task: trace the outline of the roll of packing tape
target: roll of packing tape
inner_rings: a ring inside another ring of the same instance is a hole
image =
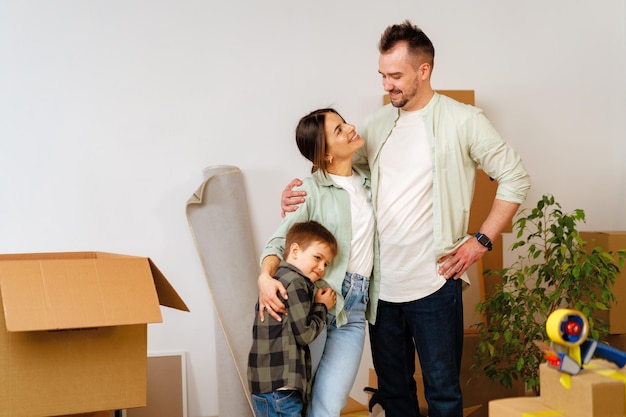
[[[587,338],[589,331],[589,325],[585,316],[579,311],[571,309],[557,309],[548,316],[546,323],[546,329],[548,336],[553,342],[570,347],[580,346]]]

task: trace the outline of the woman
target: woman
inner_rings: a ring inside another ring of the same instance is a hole
[[[339,252],[327,269],[322,281],[338,294],[335,307],[330,310],[327,321],[327,334],[322,356],[316,371],[313,387],[312,398],[307,415],[311,417],[338,417],[346,403],[360,364],[365,336],[366,312],[369,320],[374,318],[378,291],[377,272],[379,267],[374,265],[375,237],[375,222],[368,179],[363,172],[352,166],[352,158],[355,152],[364,145],[354,126],[346,123],[336,110],[329,108],[312,111],[300,120],[296,129],[296,141],[301,154],[312,162],[312,175],[304,180],[301,189],[307,192],[306,201],[296,211],[287,213],[277,230],[270,239],[261,256],[261,273],[258,280],[260,294],[259,307],[261,314],[265,311],[278,319],[277,313],[284,312],[281,301],[276,294],[286,295],[281,285],[272,277],[282,257],[286,232],[293,223],[311,220],[318,221],[336,236]],[[368,309],[370,295],[372,299]]]

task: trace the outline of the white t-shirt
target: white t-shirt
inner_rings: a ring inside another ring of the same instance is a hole
[[[433,167],[424,122],[421,111],[409,112],[400,110],[400,118],[380,152],[377,225],[379,233],[381,274],[380,299],[391,302],[403,302],[416,300],[428,296],[443,286],[446,279],[438,274],[434,252],[433,205],[432,187],[433,181],[432,171]]]
[[[363,181],[358,173],[354,171],[351,176],[341,176],[330,174],[329,175],[332,180],[348,192],[350,201],[351,217],[352,221],[351,250],[348,263],[347,272],[356,273],[366,277],[370,277],[372,272],[374,255],[373,251],[373,247],[375,227],[375,221],[370,191],[363,188]]]

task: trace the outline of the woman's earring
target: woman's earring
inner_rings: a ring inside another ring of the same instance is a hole
[[[329,164],[332,164],[333,162],[333,158],[331,155],[329,158]]]

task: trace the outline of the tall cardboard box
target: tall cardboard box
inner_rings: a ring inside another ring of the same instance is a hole
[[[622,334],[626,333],[626,270],[621,270],[612,288],[616,301],[611,305],[608,313],[599,312],[598,315],[609,324],[609,334]],[[626,249],[626,231],[600,231],[596,232],[580,232],[580,236],[588,243],[590,249],[598,246],[607,251],[612,252],[614,256],[618,250]]]
[[[147,346],[147,324],[162,322],[160,304],[188,312],[186,305],[153,262],[147,258],[99,252],[67,252],[63,253],[18,254],[0,255],[0,417],[40,417],[120,409],[143,406],[146,402]]]

